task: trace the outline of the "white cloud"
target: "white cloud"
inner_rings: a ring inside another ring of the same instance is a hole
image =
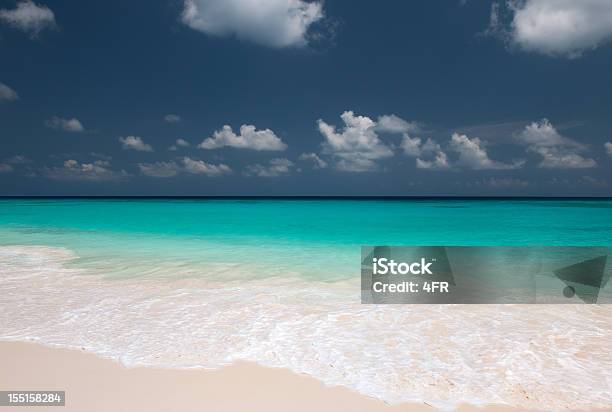
[[[549,120],[545,118],[538,122],[533,122],[527,125],[524,130],[519,135],[519,139],[528,144],[533,146],[542,147],[567,146],[577,148],[584,147],[579,143],[559,134],[555,127],[551,124]]]
[[[418,168],[429,169],[446,169],[450,167],[447,156],[441,149],[439,145],[431,139],[422,140],[418,137],[412,137],[411,133],[420,131],[419,125],[415,122],[411,122],[393,114],[379,116],[376,122],[366,116],[357,116],[351,111],[346,111],[340,116],[346,125],[341,132],[336,131],[335,126],[328,124],[321,120],[318,121],[319,129],[326,139],[323,145],[323,153],[333,156],[336,161],[335,165],[337,169],[346,171],[359,172],[377,170],[379,160],[393,156],[393,146],[385,143],[380,139],[379,134],[402,134],[402,139],[400,145],[405,154],[417,158],[416,163]]]
[[[13,167],[9,164],[5,163],[0,163],[0,173],[6,173],[11,172],[13,171]]]
[[[53,12],[46,6],[37,4],[29,0],[25,0],[18,3],[15,9],[0,9],[0,21],[12,27],[20,30],[28,34],[35,38],[39,33],[45,29],[50,29],[56,27],[55,17]]]
[[[148,152],[152,152],[153,148],[148,144],[144,143],[144,142],[140,137],[134,136],[129,136],[125,137],[119,137],[119,142],[122,143],[123,150],[132,150]]]
[[[192,159],[188,157],[184,157],[183,160],[184,170],[189,173],[196,174],[201,174],[209,176],[218,176],[223,174],[227,174],[232,172],[231,168],[225,164],[221,164],[217,165],[206,163],[200,160]]]
[[[181,18],[183,23],[191,28],[208,34],[222,37],[233,36],[262,45],[279,48],[292,46],[299,47],[307,45],[308,41],[308,31],[311,25],[323,18],[322,2],[316,1],[312,2],[301,0],[185,0]]]
[[[377,168],[377,161],[381,159],[393,156],[393,151],[380,140],[376,132],[377,123],[365,116],[355,116],[352,111],[345,111],[341,116],[345,126],[341,132],[337,132],[335,126],[328,124],[322,120],[318,120],[319,131],[326,139],[323,145],[323,152],[337,158],[336,166],[339,170],[355,172],[361,172],[373,170]]]
[[[184,157],[178,164],[174,161],[164,162],[163,161],[151,163],[139,163],[138,166],[141,174],[149,177],[164,178],[173,177],[181,173],[200,174],[210,176],[218,176],[223,174],[227,174],[232,172],[231,168],[224,164],[215,165],[204,162],[200,160]]]
[[[327,162],[320,158],[317,154],[313,153],[304,153],[299,156],[300,160],[304,161],[308,161],[312,162],[314,168],[317,169],[322,169],[327,167],[328,166]]]
[[[173,114],[168,114],[164,116],[164,121],[168,123],[178,123],[182,121],[182,119],[179,115]]]
[[[594,49],[612,39],[612,2],[608,0],[508,0],[505,8],[501,11],[498,4],[493,5],[490,24],[488,32],[500,35],[511,44],[527,51],[535,52],[551,56],[561,56],[571,58],[579,57],[586,51]],[[510,13],[511,20],[508,24],[504,24],[502,11]]]
[[[423,144],[422,139],[416,137],[412,137],[405,132],[400,146],[406,155],[416,157],[429,154],[430,153],[436,153],[440,151],[440,145],[436,143],[436,142],[428,138]]]
[[[578,142],[566,137],[560,135],[553,125],[546,119],[542,119],[541,121],[532,123],[526,126],[524,130],[517,136],[519,140],[528,145],[528,150],[541,156],[542,160],[538,167],[547,168],[589,168],[597,166],[596,160],[584,156],[580,153],[586,151],[586,147]]]
[[[122,180],[130,176],[124,171],[114,171],[109,168],[110,164],[108,161],[98,160],[91,163],[82,163],[74,159],[70,159],[65,161],[61,167],[45,168],[42,171],[42,175],[50,179],[65,180],[105,181],[116,180]]]
[[[395,133],[401,133],[416,132],[420,129],[416,123],[407,121],[393,114],[390,115],[384,115],[378,117],[378,121],[376,126],[376,130],[380,132]]]
[[[74,118],[67,119],[55,116],[45,122],[46,126],[54,129],[69,132],[79,133],[85,130],[83,125],[78,119]]]
[[[400,146],[406,155],[416,157],[432,152],[435,152],[440,150],[439,146],[433,140],[427,139],[424,144],[421,138],[411,136],[411,134],[419,131],[420,129],[417,123],[407,121],[395,115],[387,115],[379,116],[377,124],[375,128],[377,132],[386,133],[391,133],[402,134],[402,139]]]
[[[459,157],[457,164],[458,166],[476,170],[491,169],[515,169],[523,166],[524,162],[522,161],[517,161],[511,164],[500,163],[489,158],[487,152],[483,146],[483,142],[478,138],[474,138],[470,139],[468,136],[456,133],[454,133],[451,138],[451,147],[458,153]]]
[[[251,125],[242,125],[240,128],[240,135],[236,135],[230,126],[224,125],[222,129],[214,132],[213,137],[206,138],[198,147],[202,149],[215,149],[227,146],[236,148],[257,150],[258,151],[282,151],[288,147],[281,139],[277,137],[273,131],[269,129],[257,130],[255,126]]]
[[[545,168],[589,168],[597,166],[595,159],[586,158],[578,153],[567,151],[567,148],[549,147],[536,147],[531,149],[535,152],[541,155],[543,159],[539,166]]]
[[[421,145],[421,139],[417,137],[412,137],[407,134],[405,134],[403,138],[401,143],[401,147],[405,154],[412,156],[419,156],[422,150]]]
[[[418,169],[441,170],[450,169],[450,166],[447,155],[438,143],[429,138],[423,143],[422,139],[417,137],[412,137],[407,133],[403,133],[402,141],[400,146],[406,155],[416,157],[415,165]]]
[[[181,138],[180,138],[175,141],[175,144],[172,145],[167,149],[171,151],[175,151],[179,148],[177,147],[190,147],[190,143],[187,141]]]
[[[612,156],[612,142],[606,142],[604,145],[606,152],[608,155]]]
[[[265,165],[260,164],[256,164],[248,166],[245,173],[247,176],[270,177],[275,177],[289,174],[294,164],[293,162],[285,158],[276,158],[271,160]]]
[[[151,177],[172,177],[177,175],[179,171],[179,166],[175,162],[171,161],[171,162],[140,163],[138,165],[141,174]]]
[[[19,97],[17,93],[11,88],[5,84],[0,82],[0,102],[7,101],[13,101],[18,99]]]
[[[420,169],[437,170],[445,170],[450,168],[450,167],[446,153],[440,150],[435,152],[435,157],[431,160],[426,160],[419,158],[416,159],[416,167]]]

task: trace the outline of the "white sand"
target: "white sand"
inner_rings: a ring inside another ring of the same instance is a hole
[[[248,363],[240,363],[215,371],[199,369],[185,369],[125,368],[111,360],[100,358],[84,351],[45,347],[36,343],[0,342],[0,390],[66,390],[66,407],[20,407],[18,411],[118,411],[134,412],[141,411],[264,411],[268,412],[281,411],[349,411],[353,412],[364,411],[436,411],[426,404],[403,404],[391,406],[381,401],[366,397],[342,387],[327,387],[315,379],[305,375],[299,375],[288,370],[268,368]],[[507,412],[520,410],[499,406],[489,406],[483,409],[467,406],[459,407],[460,412]],[[0,407],[0,410],[16,411],[14,407]]]

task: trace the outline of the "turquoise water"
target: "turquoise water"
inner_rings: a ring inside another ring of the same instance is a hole
[[[206,200],[148,199],[144,200],[36,199],[7,199],[0,201],[0,245],[43,245],[68,248],[80,256],[72,264],[92,268],[108,276],[163,276],[256,277],[281,276],[289,272],[302,277],[329,281],[359,275],[360,245],[612,245],[612,200],[288,200]]]

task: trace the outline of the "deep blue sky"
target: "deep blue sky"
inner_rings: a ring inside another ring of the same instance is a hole
[[[593,40],[586,36],[586,45],[558,49],[544,38],[521,43],[512,10],[505,10],[506,27],[490,26],[491,3],[479,1],[416,2],[327,0],[321,8],[323,16],[306,28],[304,42],[281,47],[259,39],[257,24],[246,34],[240,30],[251,22],[230,20],[223,35],[192,28],[181,17],[185,5],[179,0],[82,2],[43,0],[35,5],[53,12],[53,21],[43,21],[37,30],[0,19],[0,82],[19,96],[0,99],[0,195],[612,195],[612,159],[603,144],[612,140],[612,47],[607,38]],[[341,133],[345,125],[340,116],[346,110],[373,120],[392,114],[419,125],[405,132],[412,138],[432,139],[440,148],[417,155],[404,153],[401,146],[403,135],[374,128],[372,132],[392,154],[370,157],[366,148],[330,148],[316,121],[321,119]],[[227,124],[237,133],[243,123],[271,131],[288,147],[281,151],[228,147],[205,150],[196,146]],[[462,161],[460,150],[450,142],[455,131],[477,141],[489,160],[479,162],[468,155]],[[416,158],[431,162],[439,151],[447,156],[447,166],[437,170],[418,168]],[[189,171],[185,159],[206,162],[204,168],[226,165],[232,172]],[[118,138],[137,136],[153,151],[126,150]],[[533,123],[545,135],[539,143],[526,137],[526,126]],[[316,153],[327,165],[317,169],[311,160],[299,160],[302,153]],[[60,119],[77,119],[85,130],[71,133]],[[366,167],[346,166],[342,159],[371,158]],[[145,174],[160,167],[174,176],[156,177]],[[167,150],[179,138],[187,140],[192,146]],[[0,9],[14,10],[17,2],[0,0]],[[181,122],[164,121],[167,114],[179,115]],[[554,157],[546,164],[543,151]],[[249,12],[239,18],[249,20]]]

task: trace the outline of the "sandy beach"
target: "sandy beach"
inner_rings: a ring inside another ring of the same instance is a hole
[[[407,403],[396,405],[389,405],[379,400],[367,397],[342,387],[327,387],[314,378],[282,369],[264,367],[251,363],[242,362],[217,370],[193,369],[125,368],[110,359],[104,359],[81,350],[53,348],[34,343],[14,342],[0,342],[0,390],[66,390],[66,406],[56,409],[68,411],[215,411],[337,411],[390,412],[394,411],[425,412],[438,410],[426,404]],[[518,412],[527,410],[495,405],[479,408],[463,404],[456,410],[460,412]],[[45,410],[50,408],[24,407],[18,410]],[[0,410],[15,410],[11,406]]]

